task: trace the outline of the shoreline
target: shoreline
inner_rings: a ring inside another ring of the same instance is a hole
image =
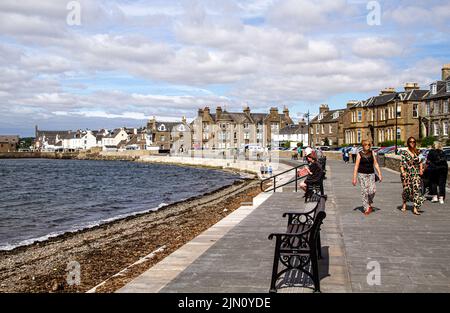
[[[157,261],[217,222],[235,209],[239,207],[241,202],[249,201],[260,192],[258,180],[252,179],[240,179],[231,184],[210,192],[173,203],[163,207],[159,210],[139,213],[99,225],[74,232],[65,233],[47,240],[17,247],[11,250],[0,250],[0,292],[85,292],[108,277],[118,272],[144,255],[163,246],[168,246],[158,257],[137,267],[145,271],[151,264]],[[65,280],[67,263],[72,260],[77,260],[81,265],[83,282],[79,287],[68,286]],[[196,212],[197,220],[192,216],[184,216],[189,212]],[[138,275],[135,269],[127,275]],[[174,230],[161,232],[162,227]],[[185,231],[179,234],[180,225]],[[184,229],[183,225],[190,225],[188,229]],[[127,247],[133,247],[131,251]],[[114,291],[114,288],[106,291]],[[210,217],[207,213],[212,213]]]
[[[21,250],[25,250],[33,246],[45,247],[46,244],[50,244],[55,241],[62,239],[66,239],[76,235],[85,233],[93,230],[107,228],[113,224],[117,222],[126,221],[145,215],[157,212],[183,203],[201,199],[201,198],[215,194],[232,186],[241,181],[245,181],[247,179],[241,179],[234,180],[233,184],[227,185],[206,193],[200,195],[194,196],[161,206],[156,208],[152,208],[144,211],[136,212],[132,212],[124,216],[111,217],[109,221],[101,222],[103,221],[98,222],[99,224],[91,226],[84,227],[77,230],[71,231],[67,231],[57,235],[51,236],[51,234],[42,236],[43,237],[50,236],[46,239],[40,240],[37,237],[35,241],[28,244],[19,245],[11,249],[6,249],[0,250],[0,259],[3,253],[13,253]]]

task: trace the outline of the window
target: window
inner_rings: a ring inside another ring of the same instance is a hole
[[[443,123],[443,134],[444,136],[448,136],[448,122],[446,121],[444,122]]]
[[[321,133],[324,134],[325,133],[324,129],[324,125],[321,125]]]
[[[437,85],[438,84],[434,83],[430,85],[430,90],[432,95],[435,95],[437,92]]]
[[[401,129],[399,128],[397,128],[397,135],[396,133],[397,137],[397,140],[400,140],[401,138]]]
[[[329,128],[329,134],[332,134],[332,126],[330,123]]]
[[[163,134],[160,138],[161,141],[165,141],[165,137]]]
[[[333,119],[335,119],[339,117],[339,112],[334,112],[333,115]]]
[[[244,133],[244,139],[248,140],[249,138],[249,133]]]
[[[450,81],[447,81],[446,86],[446,92],[449,93],[450,93]]]
[[[278,123],[272,123],[271,125],[271,129],[274,130],[278,130],[279,128],[279,127]]]
[[[160,131],[166,131],[166,128],[164,124],[161,124],[159,128],[157,129]]]
[[[249,123],[244,123],[244,129],[248,129],[249,127]]]
[[[319,134],[319,125],[316,125],[316,134]]]
[[[431,107],[430,103],[427,103],[426,106],[426,112],[427,116],[430,116],[431,114]]]
[[[436,102],[433,102],[433,114],[436,115],[440,114],[439,102],[438,101],[434,101]]]
[[[413,118],[417,118],[419,117],[419,113],[418,111],[419,107],[417,103],[414,103],[413,106]]]
[[[397,118],[401,118],[401,105],[398,105],[397,108],[396,116]]]
[[[318,116],[318,121],[322,120],[323,118],[323,113],[320,113]]]
[[[359,144],[362,140],[361,139],[361,130],[358,130],[357,133],[357,141]]]
[[[362,121],[362,111],[358,111],[357,115],[358,113],[358,117],[357,121],[360,122]]]
[[[439,136],[439,125],[438,123],[434,123],[433,126],[433,132],[434,136]]]

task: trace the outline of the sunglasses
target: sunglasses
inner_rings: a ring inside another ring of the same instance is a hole
[[[416,141],[411,141],[408,143],[416,143]]]

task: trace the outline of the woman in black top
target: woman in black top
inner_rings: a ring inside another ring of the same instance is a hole
[[[307,172],[308,170],[308,175],[304,182],[300,182],[300,187],[306,192],[308,188],[308,185],[311,185],[319,183],[322,178],[323,174],[323,170],[317,159],[315,152],[310,149],[306,149],[305,152],[306,158],[308,163]]]
[[[380,183],[382,180],[382,176],[381,171],[374,153],[371,149],[371,143],[367,140],[362,141],[363,150],[358,153],[354,169],[353,178],[352,184],[356,186],[358,177],[360,183],[362,200],[364,209],[364,214],[366,215],[370,214],[373,210],[372,206],[376,191],[375,178],[375,168],[377,172]]]
[[[427,170],[430,174],[430,180],[431,186],[430,193],[433,197],[431,202],[438,202],[438,195],[439,197],[439,202],[444,205],[445,192],[446,184],[448,169],[448,165],[445,154],[442,149],[442,144],[439,142],[435,142],[433,148],[429,153],[427,157]],[[439,185],[439,195],[437,190]]]

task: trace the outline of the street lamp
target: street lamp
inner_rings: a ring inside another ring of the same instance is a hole
[[[398,152],[398,117],[398,97],[396,94],[395,99],[395,153],[397,156]]]

